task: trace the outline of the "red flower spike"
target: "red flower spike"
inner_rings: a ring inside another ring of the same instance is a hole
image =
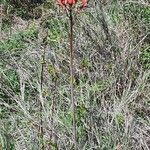
[[[66,0],[57,0],[57,4],[61,6],[62,7],[64,7],[66,4]]]
[[[77,1],[78,0],[67,0],[67,4],[71,5],[70,6],[74,5]]]
[[[67,5],[71,6],[71,7],[76,4],[78,0],[57,0],[59,6],[60,5],[62,7],[66,6]],[[80,10],[85,7],[86,7],[87,3],[87,0],[81,0],[81,6],[79,7],[79,11]]]
[[[87,3],[87,0],[82,0],[82,8],[86,7]]]

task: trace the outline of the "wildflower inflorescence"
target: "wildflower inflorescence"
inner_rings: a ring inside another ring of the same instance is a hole
[[[58,4],[59,5],[64,8],[67,8],[69,5],[69,7],[73,7],[75,5],[80,1],[78,0],[57,0]],[[80,0],[81,2],[81,3],[78,9],[84,9],[82,8],[86,7],[87,3],[87,0]]]

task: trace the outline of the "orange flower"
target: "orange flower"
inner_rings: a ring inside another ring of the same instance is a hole
[[[78,0],[57,0],[58,4],[63,7],[67,5],[71,5],[70,6],[74,5],[77,1]]]
[[[57,0],[59,6],[60,5],[61,7],[68,6],[66,5],[72,6],[77,3],[78,0]],[[87,0],[81,0],[82,5],[81,3],[81,8],[85,7],[87,4]]]
[[[67,4],[71,5],[70,6],[74,5],[77,1],[78,0],[67,0]]]
[[[87,0],[82,0],[82,7],[85,7],[87,4]]]
[[[59,6],[64,7],[65,3],[66,5],[66,0],[57,0],[58,5],[61,5]]]

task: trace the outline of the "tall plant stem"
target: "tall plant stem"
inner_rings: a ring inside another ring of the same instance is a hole
[[[76,109],[74,95],[74,91],[73,80],[74,74],[73,69],[74,71],[74,63],[73,65],[74,58],[73,43],[73,15],[71,7],[69,11],[70,28],[70,38],[69,36],[70,42],[70,72],[71,80],[70,84],[71,90],[71,94],[72,110],[72,118],[73,124],[72,129],[73,127],[72,131],[73,129],[73,138],[74,146],[74,150],[77,150],[77,142],[76,127],[76,121],[75,117]]]
[[[40,141],[41,147],[40,145],[41,149],[42,150],[44,150],[44,136],[43,121],[43,97],[42,93],[43,89],[43,80],[44,72],[45,60],[45,56],[46,44],[44,44],[43,53],[41,57],[42,59],[41,71],[40,78],[40,88],[41,92],[40,99],[41,99],[40,104],[40,125],[39,132],[40,136],[39,134]]]

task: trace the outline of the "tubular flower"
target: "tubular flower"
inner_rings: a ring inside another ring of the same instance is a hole
[[[78,0],[57,0],[58,5],[60,5],[62,7],[68,6],[66,5],[72,6],[76,4]],[[87,0],[81,0],[81,6],[79,7],[84,8],[87,4]]]
[[[64,7],[66,4],[66,0],[57,0],[58,5],[61,5],[59,6]]]
[[[67,4],[69,4],[71,6],[75,4],[76,4],[77,0],[67,0]]]
[[[82,0],[82,5],[81,6],[82,8],[86,7],[87,3],[87,0]]]

